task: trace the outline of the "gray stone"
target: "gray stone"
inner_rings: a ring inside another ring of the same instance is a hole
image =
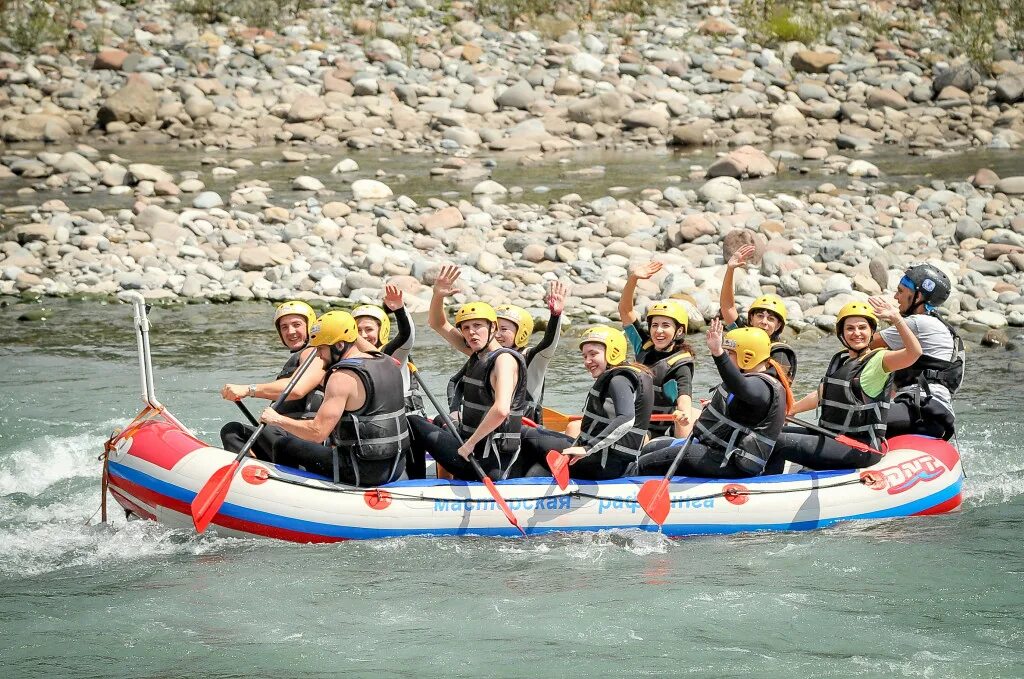
[[[946,87],[953,87],[967,93],[969,93],[979,85],[981,81],[981,76],[970,64],[961,64],[963,65],[953,66],[946,70],[935,75],[932,82],[932,90],[936,95],[942,92]]]
[[[496,101],[499,106],[504,107],[520,109],[526,109],[537,99],[537,95],[532,86],[525,80],[519,80],[517,83],[507,89],[498,96]]]
[[[706,182],[698,191],[698,194],[704,201],[727,202],[735,201],[738,197],[742,195],[742,187],[740,183],[737,179],[730,177],[717,177]]]
[[[997,98],[1004,103],[1013,103],[1024,100],[1024,74],[1004,74],[997,79],[995,90]]]
[[[192,202],[193,207],[200,209],[210,209],[224,205],[224,201],[219,194],[213,191],[206,191],[196,195]]]

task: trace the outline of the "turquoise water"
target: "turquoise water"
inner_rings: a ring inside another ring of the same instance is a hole
[[[98,507],[101,442],[141,407],[129,306],[50,302],[58,322],[18,323],[21,306],[0,309],[0,664],[7,677],[270,676],[528,677],[533,676],[862,676],[1003,677],[1024,675],[1024,546],[1024,454],[1020,446],[1020,355],[1014,350],[973,350],[967,385],[959,397],[960,442],[968,475],[963,512],[946,516],[840,525],[823,531],[669,540],[648,532],[550,536],[529,539],[419,538],[315,546],[191,535],[142,521],[126,522],[113,502],[109,526],[85,525]],[[153,346],[158,396],[178,417],[210,441],[237,410],[216,395],[221,383],[261,380],[283,362],[263,305],[181,307],[153,310]],[[588,382],[568,341],[549,379],[548,405],[576,411]],[[460,363],[425,331],[418,362],[436,393]],[[816,345],[799,344],[804,391],[836,347],[827,339]],[[706,357],[698,366],[698,389],[709,388],[712,376]]]

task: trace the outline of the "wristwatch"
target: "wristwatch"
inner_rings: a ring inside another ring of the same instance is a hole
[[[248,387],[248,396],[251,397],[255,397],[256,393],[256,385],[251,383]]]

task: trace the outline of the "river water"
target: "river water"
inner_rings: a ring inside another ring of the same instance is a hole
[[[98,508],[101,441],[141,407],[129,306],[53,301],[48,322],[17,323],[24,304],[0,308],[0,659],[4,677],[323,676],[477,677],[580,676],[861,676],[1002,677],[1024,675],[1024,546],[1024,455],[1019,414],[1021,355],[1012,349],[974,349],[958,404],[961,446],[968,475],[963,511],[953,515],[841,525],[821,531],[670,540],[646,532],[551,536],[526,539],[416,538],[317,546],[193,535],[141,521],[125,521],[113,501],[110,525],[85,524]],[[210,442],[237,411],[215,393],[224,381],[247,383],[276,372],[284,358],[269,323],[269,305],[163,307],[152,312],[157,395],[176,415]],[[568,338],[552,367],[547,404],[577,411],[589,381]],[[425,330],[416,356],[430,387],[439,392],[460,361]],[[836,347],[829,339],[799,344],[803,392]],[[713,370],[701,345],[696,389],[710,388]]]

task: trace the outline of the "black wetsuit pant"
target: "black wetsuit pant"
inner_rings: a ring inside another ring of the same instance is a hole
[[[796,425],[787,425],[777,440],[771,457],[765,471],[766,475],[782,473],[785,462],[788,460],[814,470],[835,470],[864,468],[874,465],[881,459],[880,455],[867,452],[841,444],[833,438],[818,434]]]
[[[236,453],[240,451],[245,443],[256,429],[254,426],[237,422],[229,422],[222,427],[220,434],[223,447],[227,451]],[[288,436],[286,431],[276,426],[266,426],[251,449],[256,458],[264,461],[275,462],[273,451],[274,444],[282,437]]]
[[[467,481],[480,481],[473,465],[458,454],[461,444],[456,435],[425,418],[416,416],[407,416],[412,442],[412,450],[413,466],[425,458],[426,452],[430,452],[436,461],[456,479]],[[486,457],[481,457],[479,445],[474,455],[487,475],[493,480],[523,477],[530,464],[520,455],[500,455],[493,448]],[[410,478],[414,478],[411,471]]]
[[[571,477],[586,480],[606,480],[624,477],[629,464],[636,458],[628,458],[614,452],[609,452],[606,464],[601,466],[602,453],[598,452],[578,459],[569,468]],[[546,460],[547,453],[551,450],[561,451],[573,445],[574,439],[562,433],[540,428],[523,428],[523,455],[532,463],[537,463],[550,470]]]
[[[695,440],[690,444],[674,475],[707,478],[719,478],[730,479],[756,476],[758,472],[746,471],[737,465],[739,457],[734,455],[728,462],[723,463],[725,456],[723,451],[711,448]],[[651,442],[644,447],[638,462],[638,475],[665,475],[683,444],[673,445],[674,439],[664,437]]]
[[[273,452],[276,463],[305,470],[334,480],[334,448],[311,442],[286,434],[275,442]],[[365,487],[378,486],[398,479],[404,471],[405,455],[399,455],[397,459],[375,460],[360,460],[347,451],[339,450],[337,455],[338,469],[338,479],[340,483]]]
[[[886,417],[887,426],[886,437],[890,438],[904,434],[917,434],[948,440],[954,435],[954,416],[936,401],[930,397],[919,409],[910,395],[901,395],[896,397],[891,404]]]

